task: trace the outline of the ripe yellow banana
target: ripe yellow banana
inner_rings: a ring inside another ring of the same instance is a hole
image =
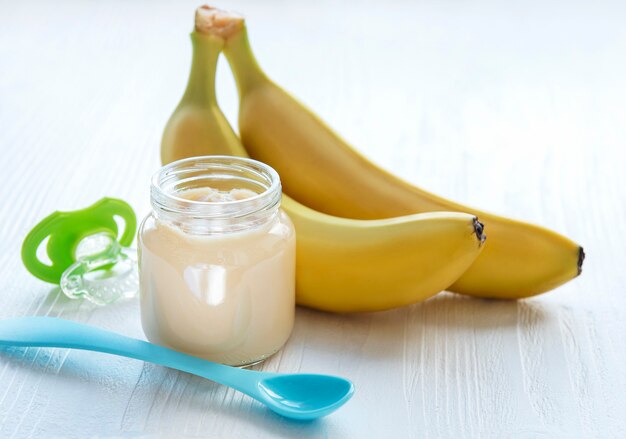
[[[484,238],[481,225],[473,215],[461,213],[439,213],[417,214],[381,220],[355,220],[330,216],[308,208],[283,195],[282,206],[294,223],[297,235],[296,291],[298,304],[328,311],[341,312],[374,311],[387,309],[423,300],[447,288],[473,263],[481,251]],[[193,54],[192,68],[186,92],[166,126],[162,141],[161,154],[163,163],[189,156],[219,154],[248,156],[217,104],[214,93],[215,72],[218,55],[224,43],[219,37],[192,32]]]
[[[210,154],[215,155],[247,155],[236,135],[232,135],[233,130],[217,105],[215,93],[215,80],[217,61],[223,45],[223,39],[219,37],[192,32],[191,37],[194,49],[190,74],[187,87],[181,100],[165,127],[162,140],[161,159],[163,164],[184,158]]]
[[[285,196],[282,206],[294,223],[297,236],[296,288],[298,304],[328,311],[342,312],[383,310],[416,302],[428,298],[448,287],[473,263],[480,252],[484,238],[481,225],[473,216],[463,213],[437,212],[405,216],[380,220],[354,220],[326,215],[308,208]]]
[[[565,237],[545,228],[479,211],[442,198],[409,184],[375,165],[357,152],[310,111],[270,80],[260,68],[251,51],[244,20],[239,16],[211,8],[198,10],[214,26],[208,26],[207,33],[219,29],[220,36],[226,40],[224,49],[237,83],[240,97],[239,126],[242,143],[251,157],[269,164],[279,172],[286,193],[307,206],[322,212],[343,217],[366,219],[386,218],[419,212],[448,211],[470,212],[480,217],[489,231],[490,243],[474,264],[449,289],[456,292],[475,296],[499,298],[521,298],[541,293],[557,287],[580,274],[584,255],[582,247]]]

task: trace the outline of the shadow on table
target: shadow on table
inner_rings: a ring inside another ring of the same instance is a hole
[[[7,346],[0,346],[0,360],[8,365],[1,377],[5,379],[25,374],[36,376],[41,375],[42,391],[55,394],[55,388],[61,397],[65,392],[91,388],[90,393],[110,398],[110,387],[129,395],[127,411],[121,419],[121,432],[133,434],[158,433],[170,432],[177,437],[211,436],[215,429],[223,428],[225,432],[250,431],[250,427],[267,431],[272,436],[303,437],[324,437],[328,427],[326,419],[311,421],[297,421],[284,418],[272,412],[261,404],[242,394],[226,387],[196,376],[156,365],[94,352],[64,349],[31,348]],[[101,319],[111,313],[138,312],[127,308],[137,306],[137,300],[122,300],[101,308],[83,299],[68,299],[58,287],[51,289],[41,305],[33,314],[89,322],[91,315],[98,315]],[[161,410],[167,411],[172,395],[178,395],[179,399],[174,406],[176,412],[164,417]],[[189,420],[183,434],[175,421]],[[55,404],[48,407],[48,412],[56,412]],[[132,370],[136,371],[141,367],[141,374],[133,376]],[[82,413],[86,419],[90,416]],[[95,409],[93,416],[98,416]]]
[[[30,374],[54,376],[53,380],[41,381],[39,392],[50,393],[53,399],[60,398],[67,392],[87,392],[88,387],[91,397],[116,398],[110,392],[114,388],[116,394],[125,394],[129,399],[120,422],[120,432],[141,434],[152,433],[172,433],[172,437],[219,436],[218,431],[234,433],[250,431],[250,427],[264,430],[275,437],[324,437],[328,427],[328,418],[312,421],[296,421],[279,416],[252,399],[234,390],[200,377],[144,362],[138,379],[131,373],[123,373],[138,370],[130,364],[137,361],[132,359],[116,360],[107,354],[60,349],[48,349],[0,346],[0,357],[9,360],[14,369]],[[48,415],[53,416],[58,409],[55,403],[47,407]],[[82,412],[81,417],[88,421],[91,414]],[[100,413],[100,416],[120,416],[113,413]],[[92,408],[93,416],[98,416],[97,410]],[[66,415],[65,408],[59,414]]]
[[[282,355],[288,357],[300,350],[303,357],[310,351],[316,358],[316,367],[329,368],[315,372],[345,374],[353,365],[340,363],[357,357],[365,361],[394,361],[402,352],[406,336],[418,343],[423,339],[431,343],[440,343],[447,338],[470,332],[477,337],[498,331],[515,332],[529,324],[539,330],[551,317],[550,305],[537,301],[501,301],[477,299],[448,293],[443,293],[425,302],[385,312],[352,314],[331,314],[304,308],[298,308],[295,328],[288,347],[257,369],[289,371],[281,368]],[[176,419],[183,414],[186,420],[185,435],[202,435],[220,429],[233,432],[251,426],[264,430],[274,436],[323,437],[338,427],[334,424],[342,419],[340,415],[312,422],[301,422],[285,419],[273,413],[258,403],[230,389],[201,378],[146,363],[133,389],[133,378],[124,375],[123,379],[131,393],[127,408],[130,412],[122,418],[122,431],[131,433],[162,432],[177,428],[165,418]],[[65,350],[10,348],[0,348],[0,354],[16,365],[36,373],[56,375],[54,387],[63,388],[79,381],[89,381],[96,389],[103,386],[103,380],[121,378],[119,368],[107,369],[112,363],[102,354],[85,353],[68,355]],[[69,314],[85,310],[90,304],[68,299],[56,288],[50,292],[42,309],[49,315]],[[155,403],[166,394],[166,399],[178,394],[175,411],[170,418],[164,411],[168,401]],[[292,358],[284,363],[294,366],[297,362]],[[162,408],[154,412],[155,404]],[[430,337],[437,333],[437,340]],[[117,306],[129,306],[123,303]]]
[[[356,355],[361,357],[371,355],[382,359],[398,355],[399,344],[408,332],[416,340],[416,333],[424,334],[429,337],[437,333],[441,341],[446,337],[471,333],[476,337],[487,336],[495,331],[506,333],[521,331],[531,328],[535,331],[539,330],[552,319],[551,305],[534,300],[523,300],[517,301],[480,299],[449,293],[442,293],[424,302],[384,312],[349,314],[333,314],[300,307],[297,312],[296,327],[290,343],[299,344],[306,343],[315,352],[326,352],[333,355]]]
[[[387,311],[360,313],[328,313],[298,306],[298,319],[323,322],[347,321],[357,326],[369,327],[373,324],[384,326],[389,325],[395,325],[406,318],[421,318],[426,325],[431,325],[464,328],[493,328],[517,325],[519,308],[523,308],[532,314],[532,318],[539,322],[549,316],[549,311],[545,305],[539,302],[531,300],[497,300],[474,298],[445,292],[423,302]]]
[[[63,315],[70,319],[80,314],[85,315],[95,311],[99,311],[103,313],[118,312],[126,312],[126,308],[131,307],[136,308],[137,297],[120,299],[112,303],[103,306],[97,305],[83,298],[73,299],[69,298],[64,294],[59,286],[51,288],[43,302],[39,307],[35,315],[59,316],[63,317]]]

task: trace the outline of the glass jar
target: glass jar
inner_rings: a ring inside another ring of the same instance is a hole
[[[260,362],[280,349],[287,340],[292,330],[295,311],[295,232],[289,217],[280,209],[281,187],[279,176],[273,168],[254,160],[227,156],[206,156],[180,160],[164,166],[153,177],[151,185],[151,202],[153,209],[140,226],[138,243],[141,315],[143,330],[151,342],[219,363],[241,366]],[[242,191],[248,193],[248,198],[222,201],[199,201],[195,195],[191,200],[186,194],[205,191],[223,195]]]

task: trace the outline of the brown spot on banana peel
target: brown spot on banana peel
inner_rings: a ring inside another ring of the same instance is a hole
[[[578,263],[577,261],[578,274],[579,276],[582,272],[582,268],[584,260],[586,256],[584,250],[582,246],[579,247],[578,256]]]
[[[195,18],[195,31],[204,34],[208,34],[220,37],[226,39],[232,35],[237,33],[244,27],[244,21],[241,15],[206,5],[203,5],[196,9]]]
[[[484,232],[484,224],[479,221],[477,217],[474,217],[473,220],[474,233],[479,241],[479,246],[483,245],[487,237],[486,236],[483,232]]]

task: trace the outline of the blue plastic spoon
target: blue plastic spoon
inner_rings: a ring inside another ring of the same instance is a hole
[[[57,318],[43,317],[27,317],[0,321],[0,345],[69,348],[96,351],[143,360],[200,376],[233,388],[259,401],[275,412],[285,417],[302,420],[310,420],[325,416],[333,412],[350,399],[354,390],[353,384],[348,380],[335,376],[312,374],[280,374],[241,369],[214,363],[140,340],[124,336],[91,326]]]

